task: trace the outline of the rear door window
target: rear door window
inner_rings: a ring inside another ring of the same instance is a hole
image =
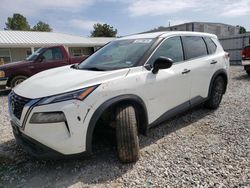
[[[176,63],[183,61],[184,59],[182,46],[181,39],[180,37],[174,37],[167,39],[163,42],[150,59],[148,63],[152,65],[157,58],[161,56],[165,57],[170,58]]]
[[[205,43],[202,37],[194,36],[184,36],[182,37],[184,48],[185,56],[186,60],[187,60],[200,57],[207,55],[207,48]]]
[[[208,37],[204,37],[204,39],[207,45],[209,55],[210,54],[214,54],[216,52],[217,46],[216,45],[211,38]]]

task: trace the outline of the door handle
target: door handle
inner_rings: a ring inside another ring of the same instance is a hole
[[[186,74],[190,72],[192,70],[186,69],[184,69],[182,73],[182,74]]]
[[[209,64],[216,64],[218,62],[214,60]]]

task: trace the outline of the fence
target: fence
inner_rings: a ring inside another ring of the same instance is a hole
[[[233,64],[238,65],[236,64],[241,64],[241,52],[243,48],[244,47],[249,44],[250,44],[250,33],[244,33],[246,34],[241,34],[232,36],[228,36],[219,38],[220,41],[223,47],[226,52],[229,52],[230,56],[230,63]]]

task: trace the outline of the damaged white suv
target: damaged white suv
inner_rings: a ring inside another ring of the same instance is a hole
[[[145,134],[149,128],[158,124],[165,120],[198,104],[203,103],[210,109],[217,109],[220,103],[228,82],[229,59],[228,55],[222,48],[215,35],[191,32],[156,32],[158,33],[139,34],[120,38],[106,45],[81,63],[77,65],[61,67],[42,72],[28,79],[13,89],[9,96],[9,108],[12,126],[16,140],[36,156],[49,156],[54,154],[65,155],[88,153],[92,151],[93,134],[99,129],[104,135],[106,129],[112,129],[115,133],[118,156],[121,162],[133,162],[139,159],[139,146],[138,133]]]

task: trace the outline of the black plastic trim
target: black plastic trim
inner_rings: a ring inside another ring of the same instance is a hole
[[[192,98],[192,99],[181,104],[167,111],[158,118],[153,122],[150,125],[149,123],[149,128],[156,126],[165,121],[169,119],[194,107],[201,104],[207,100],[207,98],[204,98],[200,96],[199,96]]]
[[[32,104],[28,109],[24,117],[23,124],[22,122],[21,129],[24,130],[25,128],[25,126],[29,116],[31,112],[36,105],[40,100],[38,100]]]
[[[198,96],[193,98],[190,100],[190,108],[192,108],[198,105],[199,105],[207,100],[209,98],[203,98],[202,96]]]
[[[206,46],[207,51],[207,55],[209,55],[209,50],[208,47],[209,49],[207,42],[206,42],[204,37],[202,37],[203,40]]]
[[[183,38],[182,37],[184,36],[180,36],[181,43],[182,45],[183,57],[183,61],[186,61],[186,53],[184,49]]]
[[[226,84],[224,89],[224,93],[226,92],[228,81],[228,77],[227,73],[225,69],[220,69],[216,71],[212,77],[210,82],[208,94],[208,98],[211,96],[212,88],[214,81],[215,80],[217,76],[221,75],[225,76],[223,77],[226,78]]]
[[[86,151],[89,153],[93,152],[92,151],[92,138],[94,130],[95,127],[98,120],[101,116],[105,110],[114,105],[120,102],[125,101],[131,101],[135,102],[139,104],[143,107],[145,118],[143,126],[143,133],[145,130],[145,134],[147,130],[148,120],[147,110],[145,104],[142,99],[138,96],[131,94],[128,94],[124,95],[118,96],[109,100],[105,102],[97,108],[97,109],[92,116],[88,126],[86,137]]]
[[[149,125],[149,128],[153,127],[160,124],[161,123],[172,117],[173,117],[178,114],[187,110],[190,108],[190,102],[188,101],[186,102],[185,102],[167,111],[158,118],[153,122]]]

